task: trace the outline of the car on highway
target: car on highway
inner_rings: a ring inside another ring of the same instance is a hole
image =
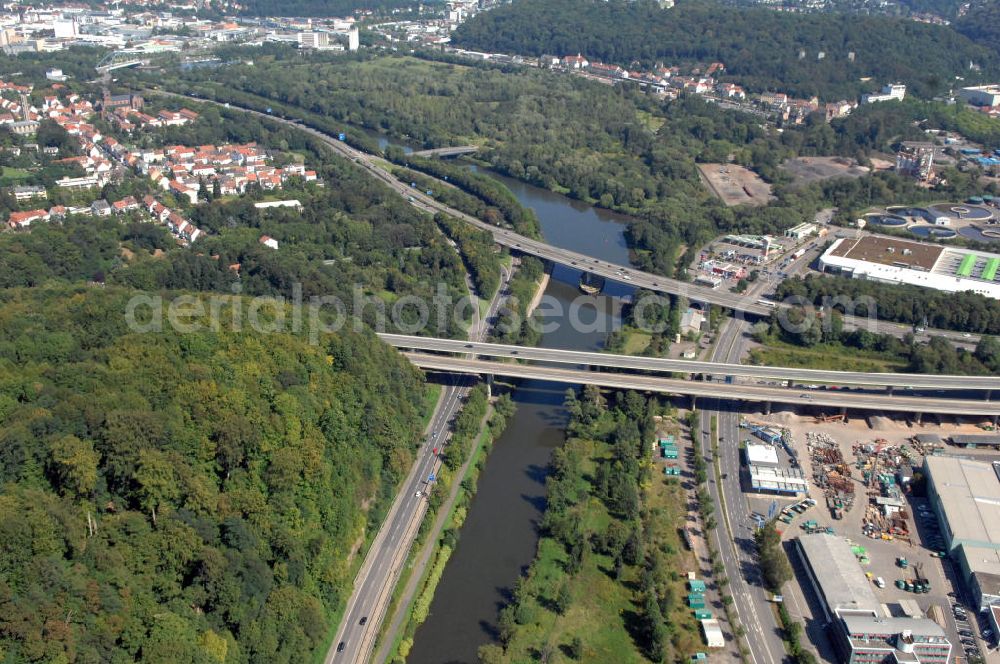
[[[344,650],[346,646],[346,642],[342,641],[338,644],[337,649],[338,653],[343,651]]]
[[[810,399],[812,398],[811,395],[806,394],[802,394],[801,396],[800,394],[800,398],[805,399]]]
[[[359,624],[360,625],[362,626],[366,624],[368,620],[368,616],[364,616],[360,619]]]
[[[423,492],[419,490],[414,493],[414,497],[418,498],[422,497],[423,493]]]

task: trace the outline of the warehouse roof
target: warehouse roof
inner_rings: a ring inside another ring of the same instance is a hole
[[[933,492],[937,495],[951,534],[953,545],[963,544],[968,548],[976,546],[1000,551],[1000,481],[992,463],[954,457],[928,456],[925,460],[925,467],[932,484]]]
[[[815,534],[798,537],[798,542],[813,571],[812,575],[820,587],[821,592],[830,612],[842,616],[846,614],[858,614],[875,616],[881,615],[880,604],[848,543],[842,538],[828,534]]]
[[[760,491],[772,491],[784,493],[808,493],[808,485],[800,469],[785,469],[754,465],[750,465],[750,472],[751,488]]]
[[[933,269],[943,251],[942,246],[912,241],[893,237],[876,235],[865,235],[855,239],[846,239],[836,247],[831,248],[830,255],[888,265],[900,265],[925,271]]]

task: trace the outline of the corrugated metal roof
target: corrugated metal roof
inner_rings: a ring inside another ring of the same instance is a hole
[[[837,614],[867,614],[873,616],[880,616],[880,604],[849,545],[844,539],[830,534],[801,535],[798,539],[801,548],[814,572],[814,576],[818,584],[831,612]]]

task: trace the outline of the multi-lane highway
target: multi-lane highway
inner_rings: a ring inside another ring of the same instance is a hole
[[[326,664],[365,664],[369,661],[394,588],[427,508],[426,493],[434,485],[427,478],[438,473],[440,462],[435,450],[450,441],[449,423],[458,411],[469,390],[469,378],[446,386],[418,452],[418,457],[375,538],[356,578],[352,593],[347,602],[342,620],[325,660]],[[469,338],[476,340],[484,338],[504,301],[513,271],[504,266],[501,271],[501,285],[481,318],[478,303],[473,297],[473,319],[469,329]]]
[[[541,379],[570,384],[590,384],[613,388],[767,403],[779,403],[852,409],[917,413],[935,413],[995,417],[1000,415],[1000,402],[912,395],[863,393],[844,390],[833,391],[795,389],[762,385],[684,380],[607,371],[591,371],[579,368],[567,368],[462,358],[451,356],[410,352],[403,354],[416,366],[431,371],[484,375],[499,375],[517,378]]]
[[[338,139],[298,121],[289,120],[229,103],[229,107],[277,122],[293,126],[316,137],[340,154],[351,160],[404,197],[415,207],[433,214],[440,212],[464,221],[492,234],[494,241],[517,252],[531,254],[543,259],[650,291],[684,296],[693,301],[723,306],[741,314],[768,317],[789,306],[766,302],[757,295],[750,296],[737,294],[667,278],[565,249],[492,225],[444,204],[397,179],[385,169],[383,161]],[[847,315],[843,320],[845,329],[861,328],[876,333],[902,336],[913,331],[912,326]],[[976,343],[979,336],[943,330],[928,329],[915,335],[923,340],[937,335],[964,346]],[[173,93],[149,90],[148,94],[186,97],[223,105],[219,102]]]
[[[739,621],[744,626],[749,648],[749,659],[756,664],[768,664],[785,660],[785,650],[763,588],[759,582],[757,565],[753,554],[752,533],[745,522],[749,513],[740,485],[739,475],[740,465],[739,436],[730,432],[738,426],[737,414],[721,407],[717,400],[710,400],[707,407],[701,411],[700,424],[703,449],[711,469],[714,462],[711,437],[711,420],[716,417],[719,440],[718,452],[719,475],[712,471],[708,473],[707,485],[720,515],[719,524],[713,534],[724,566],[735,611]],[[712,356],[721,362],[737,360],[745,344],[745,332],[750,326],[744,321],[729,321],[720,331]]]
[[[757,379],[764,378],[792,381],[797,383],[891,387],[936,390],[991,390],[1000,386],[995,376],[930,375],[924,374],[874,373],[821,370],[784,367],[741,365],[733,363],[656,358],[595,352],[541,348],[394,334],[379,334],[384,341],[398,348],[419,351],[462,353],[473,353],[478,356],[515,359],[560,364],[596,366],[643,371],[711,375],[719,379],[729,376]]]

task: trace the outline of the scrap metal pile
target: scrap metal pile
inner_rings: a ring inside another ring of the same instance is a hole
[[[852,508],[854,501],[854,485],[851,479],[851,468],[845,461],[838,444],[827,434],[820,432],[806,432],[806,441],[812,463],[814,483],[824,491],[827,505],[834,519],[840,519]]]
[[[868,536],[875,539],[891,539],[898,538],[909,541],[909,528],[907,524],[906,502],[899,482],[903,476],[901,469],[910,466],[911,452],[905,445],[890,445],[885,439],[877,439],[872,443],[857,443],[852,447],[856,460],[855,468],[861,471],[868,498],[863,524],[863,532]]]

